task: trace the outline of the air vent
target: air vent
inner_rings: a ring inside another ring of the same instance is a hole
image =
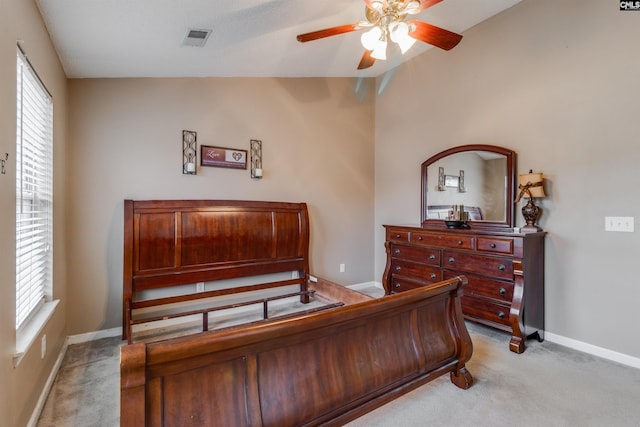
[[[211,34],[211,30],[193,29],[189,29],[187,33],[183,42],[183,45],[188,46],[199,47],[203,47],[208,39],[209,35]]]

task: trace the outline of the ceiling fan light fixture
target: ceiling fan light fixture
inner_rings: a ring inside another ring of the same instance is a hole
[[[365,20],[349,24],[332,27],[298,35],[296,39],[300,42],[306,42],[360,30],[369,29],[362,33],[360,39],[365,51],[358,65],[358,69],[364,69],[372,66],[376,59],[386,60],[389,40],[397,44],[402,54],[406,53],[417,40],[447,51],[455,47],[463,39],[461,35],[416,19],[407,19],[409,15],[417,14],[444,0],[364,0],[365,6]]]
[[[372,8],[378,11],[382,11],[385,5],[385,2],[380,0],[372,0],[370,3]]]
[[[381,41],[376,48],[372,50],[371,57],[372,57],[379,60],[386,60],[387,56],[386,57],[387,44],[385,41]]]
[[[420,12],[420,8],[421,2],[418,0],[407,1],[404,10],[405,13],[412,14],[416,14]]]
[[[404,35],[408,35],[409,29],[407,24],[403,22],[392,22],[389,26],[389,32],[391,40],[397,43]]]
[[[375,50],[384,39],[382,31],[380,27],[375,26],[368,31],[364,32],[361,36],[361,42],[364,48],[368,50]]]
[[[417,40],[407,34],[405,38],[404,36],[401,40],[397,41],[397,44],[399,45],[402,54],[406,53],[414,44]]]
[[[404,22],[394,22],[389,28],[390,36],[391,40],[398,44],[401,50],[402,54],[406,53],[413,45],[415,43],[416,39],[415,39],[409,35],[409,26]]]

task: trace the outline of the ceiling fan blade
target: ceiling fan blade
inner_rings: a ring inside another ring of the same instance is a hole
[[[421,21],[416,20],[407,21],[407,24],[415,26],[414,30],[409,32],[410,36],[416,39],[440,48],[445,50],[449,50],[456,46],[459,43],[463,36]]]
[[[373,51],[371,50],[365,50],[365,51],[357,68],[358,69],[365,69],[370,67],[375,63],[375,59],[371,55]]]
[[[349,24],[329,28],[298,35],[296,39],[300,42],[306,42],[328,37],[346,33],[356,31],[361,29],[361,22]]]

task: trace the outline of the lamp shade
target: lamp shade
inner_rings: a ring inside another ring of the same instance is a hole
[[[409,36],[409,29],[408,25],[404,22],[397,22],[389,25],[390,36],[391,40],[398,44],[403,54],[413,46],[416,41],[413,37]]]
[[[531,170],[529,173],[520,175],[519,180],[520,188],[527,187],[530,193],[532,198],[540,198],[545,197],[544,189],[542,185],[543,181],[543,173],[533,173]],[[528,194],[524,194],[523,197],[528,197]]]
[[[381,42],[381,38],[383,38],[382,30],[377,26],[375,26],[368,31],[364,32],[361,36],[361,42],[364,48],[368,50],[374,50],[379,47]]]

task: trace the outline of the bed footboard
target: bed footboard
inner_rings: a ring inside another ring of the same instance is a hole
[[[183,337],[164,342],[131,344],[123,347],[121,353],[121,426],[288,426],[341,425],[441,375],[449,373],[454,384],[464,389],[472,385],[473,379],[464,366],[472,355],[472,344],[462,317],[460,299],[466,278],[458,277],[431,286],[295,318]]]

